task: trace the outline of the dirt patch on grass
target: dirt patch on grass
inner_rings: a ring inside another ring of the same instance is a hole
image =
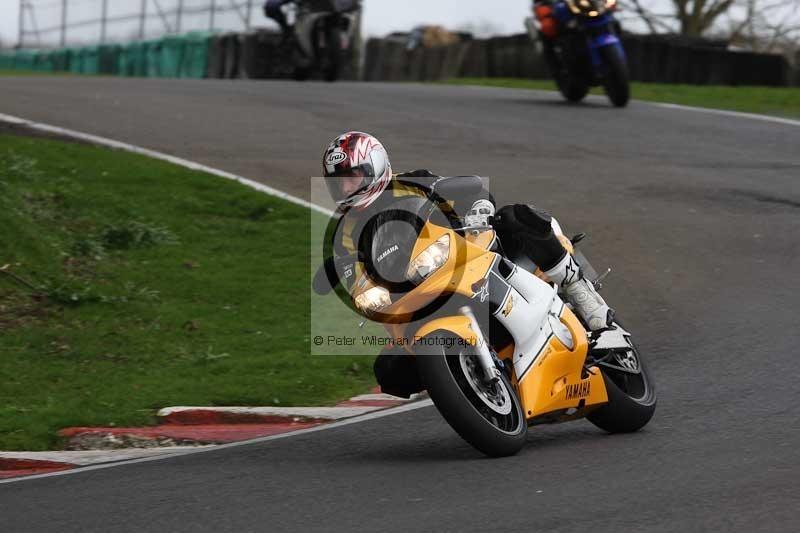
[[[4,331],[8,331],[15,328],[29,326],[35,323],[45,320],[49,314],[47,308],[45,300],[37,295],[26,295],[6,290],[0,289],[0,332]]]

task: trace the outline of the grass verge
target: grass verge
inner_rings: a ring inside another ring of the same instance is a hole
[[[44,450],[59,446],[54,432],[66,426],[99,425],[129,426],[152,423],[155,410],[168,405],[322,405],[365,391],[372,384],[371,357],[348,355],[309,357],[309,210],[223,179],[124,152],[48,139],[0,133],[0,299],[0,450]]]
[[[788,118],[800,118],[800,88],[784,88],[745,86],[741,87],[680,85],[633,82],[632,87],[633,98],[644,101],[659,102],[770,115]],[[532,80],[513,78],[456,78],[445,81],[449,84],[460,85],[471,85],[556,91],[555,83],[549,80]],[[593,88],[592,94],[603,94],[602,88]]]

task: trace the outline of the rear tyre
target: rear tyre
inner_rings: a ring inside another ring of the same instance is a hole
[[[332,24],[328,24],[324,32],[325,38],[325,59],[323,63],[323,79],[328,82],[333,82],[337,81],[339,77],[341,58],[341,37],[339,29]]]
[[[585,98],[589,91],[589,86],[585,84],[572,79],[567,79],[563,80],[557,79],[556,82],[559,89],[564,98],[570,102],[575,103],[581,102]]]
[[[526,442],[527,424],[522,407],[516,393],[503,372],[499,382],[487,386],[480,377],[481,373],[477,359],[471,347],[461,345],[460,338],[446,332],[438,332],[424,338],[417,346],[416,350],[419,373],[434,404],[445,419],[462,438],[478,450],[491,457],[502,457],[516,454]]]
[[[621,47],[612,45],[599,49],[605,68],[603,83],[606,94],[615,107],[624,107],[628,104],[630,97],[629,70],[626,59]]]
[[[312,71],[311,61],[303,51],[296,37],[293,37],[290,43],[286,43],[289,48],[294,68],[292,76],[295,81],[306,81],[310,78]]]
[[[294,68],[293,77],[295,81],[307,81],[310,77],[310,73],[311,73],[309,68],[304,66],[298,66]]]
[[[657,397],[652,378],[636,347],[631,343],[632,350],[625,354],[609,354],[603,362],[597,364],[602,373],[608,395],[609,402],[588,415],[587,419],[596,426],[610,433],[628,433],[637,431],[646,425],[655,413]],[[634,373],[630,370],[638,367],[638,373]]]
[[[571,42],[567,40],[561,45],[561,55],[556,50],[555,44],[547,40],[543,40],[543,50],[545,61],[552,76],[560,92],[564,98],[570,102],[575,103],[582,101],[588,93],[590,88],[585,76],[581,76],[579,72],[584,69],[579,67],[577,61],[573,64],[567,64],[567,57],[572,57]]]

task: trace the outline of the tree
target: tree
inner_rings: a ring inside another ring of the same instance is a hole
[[[790,55],[796,54],[800,46],[800,0],[768,0],[743,0],[743,17],[729,20],[729,41],[734,45],[746,47],[757,51],[786,53]]]
[[[779,43],[784,47],[800,40],[800,0],[623,0],[623,4],[633,16],[644,24],[651,33],[676,33],[688,37],[701,37],[713,34],[723,36],[733,42],[744,43],[751,47],[761,49],[774,49]]]

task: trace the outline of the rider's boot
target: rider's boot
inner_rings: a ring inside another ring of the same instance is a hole
[[[612,324],[614,312],[599,294],[592,283],[583,276],[578,265],[571,254],[567,253],[563,259],[554,267],[544,273],[553,281],[560,286],[563,293],[592,331],[600,330],[608,327]]]
[[[517,222],[525,235],[527,252],[534,262],[541,267],[550,279],[560,287],[562,292],[591,330],[596,331],[610,326],[613,319],[613,312],[598,293],[592,283],[583,276],[578,265],[571,254],[567,251],[553,230],[553,221],[551,216],[545,212],[524,204],[518,204],[512,207],[500,209],[499,218],[512,218]]]

